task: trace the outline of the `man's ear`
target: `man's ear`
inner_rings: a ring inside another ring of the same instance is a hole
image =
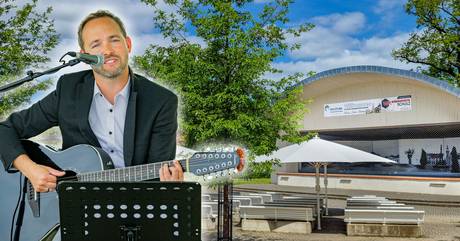
[[[87,53],[82,49],[80,49],[80,53]]]
[[[132,39],[128,36],[127,35],[125,39],[127,47],[129,51],[130,54],[132,47]]]

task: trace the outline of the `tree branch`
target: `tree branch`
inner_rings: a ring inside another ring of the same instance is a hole
[[[455,73],[452,69],[448,69],[442,68],[431,63],[418,59],[419,60],[408,58],[410,57],[404,56],[399,56],[409,62],[413,63],[424,64],[422,65],[427,65],[436,69],[441,72],[445,72],[455,77],[456,75]]]
[[[458,25],[460,25],[460,19],[453,15],[452,12],[448,11],[445,7],[444,2],[442,2],[440,8],[443,12],[450,16],[457,24]]]

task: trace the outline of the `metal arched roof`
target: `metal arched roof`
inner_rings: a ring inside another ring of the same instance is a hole
[[[374,73],[393,76],[397,76],[411,79],[419,81],[430,85],[439,89],[447,92],[459,98],[460,98],[460,88],[457,88],[451,85],[447,82],[419,73],[411,71],[399,69],[380,66],[361,65],[359,66],[352,66],[333,69],[321,72],[302,81],[301,84],[306,85],[324,78],[335,76],[343,74],[354,73]]]

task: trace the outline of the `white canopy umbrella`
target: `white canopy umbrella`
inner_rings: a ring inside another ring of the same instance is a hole
[[[293,145],[286,146],[281,148],[274,152],[270,155],[267,155],[257,156],[254,161],[255,162],[257,163],[275,159],[277,159],[281,160],[285,158],[291,154],[295,151],[300,147],[300,144],[291,144]]]
[[[317,197],[317,226],[318,230],[321,230],[320,217],[320,179],[319,170],[323,164],[325,173],[324,177],[325,177],[324,181],[326,193],[325,192],[326,209],[327,211],[327,166],[329,163],[342,162],[352,163],[353,162],[390,162],[394,163],[394,161],[367,152],[329,141],[323,140],[317,137],[315,137],[300,144],[294,144],[280,149],[271,155],[258,157],[255,161],[260,162],[265,160],[280,159],[282,163],[292,163],[307,162],[312,164],[316,170],[316,182],[315,189]]]

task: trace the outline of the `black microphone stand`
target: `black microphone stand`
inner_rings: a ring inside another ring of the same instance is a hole
[[[40,72],[27,71],[27,77],[21,79],[3,86],[0,86],[0,93],[5,92],[14,88],[18,87],[23,84],[41,76],[50,74],[58,72],[61,69],[68,66],[74,66],[82,61],[79,59],[73,59],[66,62],[62,59],[67,55],[69,55],[69,52],[62,56],[59,62],[63,63],[59,66]],[[24,181],[22,189],[22,195],[20,198],[19,210],[18,215],[16,219],[16,225],[13,240],[15,241],[19,241],[21,228],[23,223],[24,216],[25,202],[25,198],[27,191],[27,179],[28,178],[24,177]],[[0,98],[1,101],[1,95]]]
[[[51,74],[56,72],[65,67],[69,66],[73,66],[81,62],[81,60],[77,59],[73,59],[67,62],[63,62],[62,59],[59,61],[64,63],[62,65],[40,72],[27,71],[27,77],[24,78],[16,81],[12,83],[7,84],[3,86],[0,86],[0,93],[4,92],[17,87],[25,83],[33,80],[41,76]]]
[[[27,177],[24,176],[24,180],[22,188],[22,195],[20,195],[20,202],[17,219],[16,220],[15,230],[14,232],[13,241],[19,241],[20,237],[20,233],[23,222],[24,213],[25,209],[25,198],[27,191]]]

